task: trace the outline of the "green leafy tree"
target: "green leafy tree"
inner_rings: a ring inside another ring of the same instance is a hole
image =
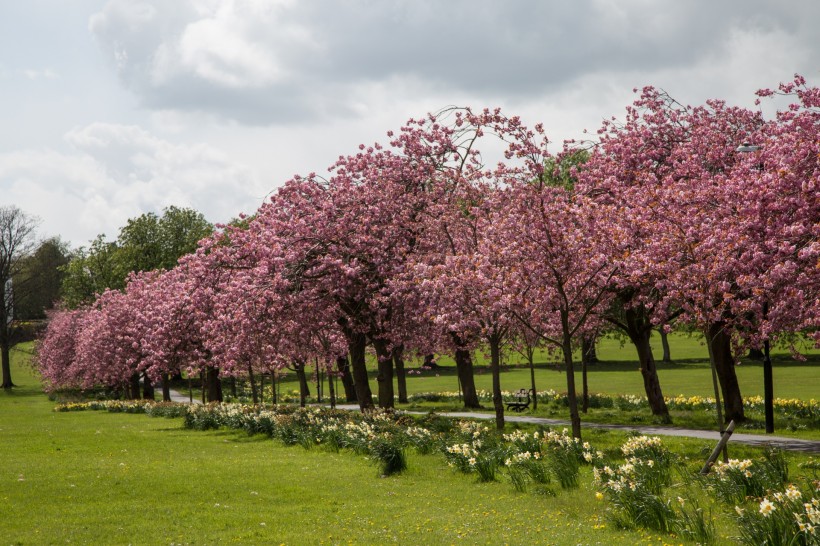
[[[91,302],[107,288],[122,290],[129,273],[159,269],[171,270],[176,265],[179,258],[196,250],[198,241],[212,233],[213,227],[202,214],[192,209],[171,206],[165,209],[161,217],[153,213],[147,213],[131,219],[121,228],[116,242],[106,241],[104,235],[100,235],[93,241],[88,249],[81,248],[75,252],[65,270],[65,275],[62,286],[63,302],[72,308]]]
[[[117,243],[106,241],[104,235],[100,235],[92,241],[88,249],[82,247],[73,252],[67,265],[63,267],[62,294],[62,301],[68,308],[74,308],[93,302],[98,294],[102,293],[106,288],[119,289],[124,288],[124,280],[127,273],[121,259],[120,249]]]
[[[35,232],[38,222],[36,218],[28,215],[16,206],[2,206],[0,210],[0,358],[2,369],[2,388],[7,389],[14,387],[11,376],[10,363],[10,349],[15,344],[19,323],[14,316],[14,291],[13,280],[21,271],[24,261],[36,248]]]
[[[65,274],[64,267],[69,263],[69,254],[67,244],[55,237],[47,239],[40,244],[34,253],[22,259],[19,270],[13,278],[14,294],[14,316],[20,320],[41,320],[46,318],[46,310],[51,309],[59,298],[62,280]]]

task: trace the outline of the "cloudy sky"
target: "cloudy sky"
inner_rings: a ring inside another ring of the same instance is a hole
[[[338,155],[353,152],[360,142],[386,141],[385,133],[411,118],[452,105],[500,107],[532,124],[543,122],[558,151],[562,139],[582,137],[584,128],[594,133],[603,118],[621,117],[637,86],[656,85],[688,105],[714,97],[751,108],[755,89],[774,86],[800,72],[811,84],[820,85],[820,1],[672,0],[336,0],[0,0],[0,206],[13,204],[42,219],[41,236],[58,235],[76,247],[103,233],[112,239],[128,218],[171,205],[195,207],[213,222],[224,222],[242,212],[253,212],[271,191],[295,174],[324,171]]]

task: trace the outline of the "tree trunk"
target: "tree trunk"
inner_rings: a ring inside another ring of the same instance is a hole
[[[207,401],[209,402],[222,402],[223,400],[222,387],[218,368],[211,366],[206,366]]]
[[[378,397],[379,407],[383,409],[394,409],[393,367],[392,351],[387,349],[389,343],[385,340],[376,338],[373,342],[377,357],[378,365],[377,381],[378,387]]]
[[[336,393],[335,388],[334,375],[330,367],[330,363],[328,360],[328,371],[327,375],[328,385],[328,391],[330,402],[331,409],[336,409]]]
[[[10,348],[7,343],[3,343],[2,348],[0,348],[0,352],[2,355],[0,358],[2,361],[2,380],[3,378],[2,388],[9,389],[15,386],[12,381],[10,367]]]
[[[318,360],[314,360],[315,365],[316,381],[317,403],[322,404],[322,375]]]
[[[598,359],[596,349],[596,340],[593,336],[592,338],[582,337],[582,359],[588,364],[593,364],[598,362]]]
[[[365,360],[366,338],[364,334],[353,332],[348,329],[342,328],[346,330],[346,336],[348,340],[353,379],[356,392],[356,396],[361,410],[365,411],[374,409],[374,407]]]
[[[643,307],[625,309],[626,332],[636,349],[639,358],[640,368],[649,405],[652,413],[666,423],[671,422],[668,409],[664,399],[657,372],[657,368],[650,344],[650,338],[652,327],[646,312]]]
[[[493,395],[493,403],[495,411],[496,423],[497,430],[503,430],[505,425],[504,416],[504,409],[501,391],[500,376],[500,353],[501,337],[496,334],[492,334],[488,339],[491,351],[491,364]]]
[[[566,370],[567,392],[569,411],[573,437],[581,440],[581,422],[578,407],[574,371],[574,366],[572,352],[572,340],[569,325],[569,316],[566,310],[561,310],[562,338],[562,349]]]
[[[582,411],[585,415],[588,412],[589,404],[588,379],[587,372],[587,367],[588,365],[586,353],[582,350]]]
[[[533,399],[532,397],[533,410],[537,410],[538,403],[537,398],[537,393],[535,376],[534,361],[534,349],[527,349],[527,357],[530,370],[531,388]]]
[[[455,359],[459,381],[462,389],[465,409],[480,409],[481,406],[479,402],[475,385],[472,359],[470,353],[466,348],[464,343],[456,333],[451,334],[455,347]]]
[[[230,379],[230,385],[231,395],[234,399],[238,397],[237,396],[236,377],[232,376]]]
[[[170,378],[169,374],[163,374],[162,379],[162,386],[163,402],[171,402],[170,387]]]
[[[723,402],[725,414],[723,419],[727,423],[733,420],[738,424],[746,421],[743,404],[735,369],[735,363],[731,351],[731,339],[726,330],[725,324],[721,322],[709,324],[707,331],[707,343],[711,344],[717,374],[723,396]]]
[[[357,403],[357,395],[349,363],[347,356],[339,356],[336,361],[337,369],[339,372],[345,394],[345,400],[349,403]]]
[[[398,345],[393,350],[393,358],[397,380],[399,403],[408,403],[405,369],[403,357],[404,347],[403,345]]]
[[[671,355],[669,343],[668,339],[668,335],[665,329],[662,325],[658,330],[661,340],[663,353],[662,358],[662,362],[671,362]]]
[[[129,384],[130,388],[129,391],[129,399],[136,400],[140,399],[140,392],[139,373],[135,373],[130,376]]]
[[[254,405],[258,404],[259,402],[256,384],[255,377],[253,372],[252,363],[250,359],[246,361],[249,381],[251,388],[252,394],[252,398]]]
[[[306,375],[305,366],[305,362],[296,362],[293,364],[300,386],[300,407],[305,407],[306,400],[310,395],[309,387]]]
[[[152,383],[150,379],[147,375],[143,373],[143,399],[148,400],[155,401],[155,391]]]

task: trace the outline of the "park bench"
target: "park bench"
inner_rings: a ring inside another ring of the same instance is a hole
[[[511,402],[507,402],[507,410],[511,410],[519,413],[528,408],[531,402],[531,394],[532,390],[525,389],[521,389],[513,393],[516,399],[516,400]]]

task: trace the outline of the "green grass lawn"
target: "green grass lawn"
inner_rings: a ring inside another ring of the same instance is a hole
[[[275,442],[229,431],[203,432],[183,430],[180,419],[168,420],[137,415],[96,412],[56,413],[31,373],[22,366],[22,354],[15,351],[14,380],[20,386],[10,392],[0,392],[0,436],[4,440],[0,456],[0,535],[4,544],[223,544],[446,544],[458,542],[483,544],[656,543],[649,535],[615,530],[606,525],[589,486],[554,498],[518,494],[506,483],[480,484],[447,468],[442,457],[410,455],[410,471],[398,477],[379,478],[375,465],[350,453],[336,453],[283,446]]]
[[[443,456],[409,454],[409,471],[383,479],[372,462],[349,452],[334,453],[317,448],[287,447],[262,437],[224,430],[205,432],[184,430],[180,419],[151,418],[143,415],[84,412],[56,413],[31,372],[23,365],[24,353],[14,351],[14,377],[19,387],[0,394],[0,432],[3,442],[0,459],[0,533],[5,544],[349,544],[650,544],[679,543],[674,537],[647,532],[618,530],[605,518],[606,505],[595,499],[590,467],[583,467],[580,488],[551,496],[516,492],[506,480],[482,484],[447,467]],[[696,469],[713,446],[702,440],[664,439],[664,443]],[[622,433],[588,429],[585,439],[613,457],[626,436]],[[721,543],[728,543],[735,530],[727,514],[716,514]],[[759,457],[760,449],[732,445],[731,457]],[[793,468],[806,455],[789,454]]]

